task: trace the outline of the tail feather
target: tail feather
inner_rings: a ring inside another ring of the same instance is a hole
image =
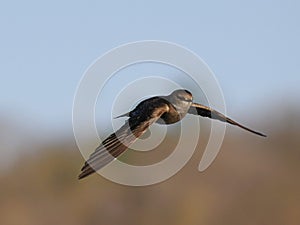
[[[126,113],[125,113],[116,117],[113,118],[115,119],[123,117],[129,117],[129,112],[128,112]]]

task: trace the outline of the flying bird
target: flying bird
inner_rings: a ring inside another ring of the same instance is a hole
[[[121,128],[107,138],[98,146],[85,163],[78,178],[81,179],[91,174],[105,166],[122,154],[133,143],[143,134],[146,132],[150,125],[154,123],[165,124],[172,124],[177,122],[184,118],[186,114],[192,114],[219,120],[239,127],[260,136],[267,137],[263,134],[248,128],[238,123],[215,110],[202,104],[194,103],[192,94],[188,90],[181,89],[173,91],[169,96],[160,96],[152,97],[141,102],[131,111],[115,118],[124,117],[130,117]]]

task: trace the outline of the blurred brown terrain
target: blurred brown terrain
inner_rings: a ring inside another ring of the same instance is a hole
[[[79,181],[77,179],[83,160],[74,140],[57,141],[57,143],[48,143],[31,153],[22,155],[7,169],[0,170],[0,224],[15,225],[39,225],[54,224],[77,225],[114,224],[132,225],[137,224],[179,224],[194,224],[219,225],[223,224],[296,225],[300,224],[300,128],[299,123],[300,119],[298,115],[274,121],[269,116],[270,124],[264,124],[268,138],[262,138],[229,126],[220,152],[216,159],[208,169],[201,173],[197,168],[205,146],[206,133],[200,141],[192,158],[180,172],[166,181],[161,183],[145,187],[129,187],[113,183],[96,174]],[[159,147],[160,157],[165,157],[170,153],[166,143]],[[130,158],[130,152],[122,158]],[[171,138],[168,142],[176,142]]]

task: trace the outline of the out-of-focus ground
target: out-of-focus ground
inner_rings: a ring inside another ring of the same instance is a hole
[[[37,145],[36,150],[21,155],[10,165],[1,170],[0,177],[0,224],[15,225],[19,224],[26,225],[62,224],[67,225],[124,224],[174,224],[203,224],[210,225],[239,224],[280,225],[284,224],[295,225],[300,224],[300,136],[299,115],[294,114],[274,120],[272,115],[263,123],[268,137],[262,138],[232,127],[228,127],[221,151],[216,159],[210,167],[202,173],[197,170],[198,164],[202,156],[207,134],[200,140],[198,147],[192,158],[180,172],[166,181],[158,184],[145,187],[130,187],[119,185],[107,180],[96,174],[78,182],[77,176],[83,163],[83,159],[73,139],[59,140]],[[176,141],[171,139],[159,147],[160,156],[164,157],[170,153],[167,146]],[[7,128],[2,127],[1,136],[5,135]],[[28,148],[28,146],[18,146],[18,148]],[[130,151],[126,157],[130,158]]]

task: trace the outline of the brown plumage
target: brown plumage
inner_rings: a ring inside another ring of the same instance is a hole
[[[120,155],[139,137],[146,132],[149,126],[158,120],[161,116],[163,114],[169,111],[169,106],[162,100],[164,99],[154,98],[151,102],[157,107],[149,107],[148,111],[144,106],[149,103],[144,103],[137,106],[135,110],[139,111],[138,115],[134,110],[129,115],[130,117],[125,123],[119,130],[112,134],[106,139],[102,143],[90,156],[88,160],[85,163],[81,170],[81,174],[79,176],[79,180],[93,173],[97,170],[108,164]]]
[[[266,137],[266,135],[248,128],[240,124],[229,118],[217,111],[208,107],[197,103],[193,103],[190,108],[188,112],[188,113],[202,116],[203,117],[207,117],[212,119],[216,119],[220,121],[229,123],[230,124],[235,125],[241,128],[253,133],[261,136]]]
[[[118,117],[128,116],[129,118],[122,127],[103,141],[90,156],[82,168],[79,177],[81,179],[91,174],[105,166],[119,156],[139,137],[146,132],[150,125],[154,123],[167,124],[175,123],[181,120],[187,113],[215,119],[232,124],[258,135],[266,137],[267,136],[263,134],[250,129],[236,122],[222,114],[206,106],[192,102],[192,94],[186,90],[177,90],[166,96],[153,97],[143,101],[137,105],[135,109],[128,113],[124,114]]]

